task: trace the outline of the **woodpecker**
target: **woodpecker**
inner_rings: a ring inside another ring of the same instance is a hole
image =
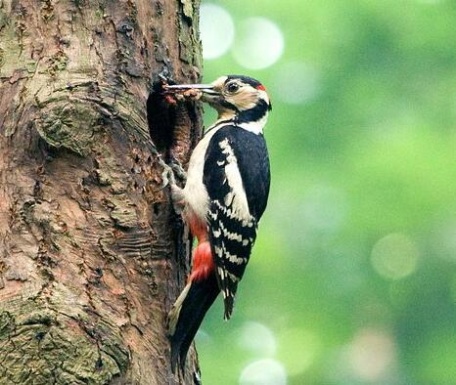
[[[270,185],[270,170],[268,153],[263,131],[271,105],[266,89],[258,80],[245,76],[231,75],[221,77],[211,84],[175,85],[165,86],[166,92],[184,95],[207,103],[218,112],[218,119],[206,131],[203,137],[196,146],[190,158],[185,187],[181,189],[172,183],[171,188],[173,199],[189,228],[192,235],[197,238],[197,245],[193,252],[191,272],[187,284],[171,309],[168,319],[168,325],[171,348],[171,364],[173,372],[178,362],[184,368],[187,352],[206,313],[220,292],[224,295],[224,319],[230,319],[239,282],[243,276],[256,238],[258,223],[266,208]]]

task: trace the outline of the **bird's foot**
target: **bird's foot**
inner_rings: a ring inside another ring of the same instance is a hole
[[[175,212],[178,214],[182,213],[184,206],[184,195],[183,190],[176,182],[176,175],[181,181],[186,182],[186,173],[182,166],[177,160],[173,159],[169,165],[167,164],[160,158],[160,163],[163,168],[163,171],[161,175],[162,183],[159,189],[163,189],[169,186],[171,193],[171,198]]]

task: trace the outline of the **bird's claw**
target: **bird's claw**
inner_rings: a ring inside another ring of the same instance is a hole
[[[166,164],[162,159],[160,162],[163,168],[163,171],[161,175],[162,181],[160,188],[161,190],[169,186],[171,193],[171,198],[175,212],[178,214],[182,213],[184,206],[184,196],[182,188],[179,187],[176,182],[176,176],[185,183],[186,179],[186,174],[184,170],[180,164],[177,160],[173,160],[170,165]]]
[[[169,186],[176,184],[175,177],[174,173],[172,168],[165,163],[163,161],[162,168],[163,166],[163,171],[161,175],[162,182],[160,186],[160,190],[162,190]]]
[[[187,176],[186,172],[182,166],[180,162],[173,158],[170,162],[169,166],[171,169],[174,175],[174,177],[176,177],[182,182],[185,184],[186,182]]]

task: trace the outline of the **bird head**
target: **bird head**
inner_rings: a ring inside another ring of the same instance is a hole
[[[249,77],[237,75],[221,76],[211,84],[211,88],[201,89],[202,93],[201,100],[206,102],[218,111],[220,118],[229,118],[236,117],[244,121],[244,115],[248,115],[250,121],[257,120],[263,117],[271,108],[269,97],[264,86],[258,81]]]
[[[210,84],[201,84],[168,86],[168,89],[186,90],[194,90],[193,96],[208,104],[218,111],[219,119],[232,119],[240,123],[247,123],[259,121],[266,118],[268,113],[272,108],[270,100],[265,87],[258,81],[250,77],[239,75],[228,75],[219,78]]]

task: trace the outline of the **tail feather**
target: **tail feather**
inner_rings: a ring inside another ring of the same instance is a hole
[[[168,317],[168,330],[171,347],[171,368],[174,373],[178,361],[183,371],[187,354],[193,340],[203,320],[206,313],[213,303],[218,295],[219,291],[215,274],[211,274],[208,278],[200,281],[190,281],[184,289],[176,301],[171,310]]]

